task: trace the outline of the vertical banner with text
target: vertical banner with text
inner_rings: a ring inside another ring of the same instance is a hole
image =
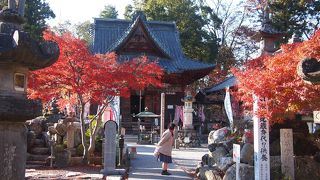
[[[165,93],[161,93],[161,112],[160,116],[161,114],[160,121],[160,137],[161,137],[164,131],[164,127],[165,115]]]

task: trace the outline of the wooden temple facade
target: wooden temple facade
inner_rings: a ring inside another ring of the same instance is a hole
[[[163,69],[165,73],[163,80],[164,87],[160,89],[152,87],[146,89],[142,91],[132,91],[130,98],[121,98],[120,102],[121,126],[127,129],[127,133],[137,129],[137,119],[133,115],[143,111],[146,106],[154,114],[160,114],[160,95],[163,91],[166,95],[165,100],[166,105],[165,114],[165,125],[174,120],[175,105],[183,105],[182,99],[185,95],[185,87],[196,80],[203,77],[213,70],[214,65],[206,64],[189,58],[184,55],[181,46],[178,31],[174,22],[147,21],[145,15],[141,12],[137,12],[135,16],[131,20],[109,19],[96,18],[94,23],[95,33],[93,49],[94,53],[102,53],[115,52],[118,56],[119,62],[132,59],[145,54],[151,60],[156,60]]]

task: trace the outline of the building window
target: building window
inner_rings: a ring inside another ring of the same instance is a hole
[[[26,82],[26,78],[24,74],[19,73],[15,73],[14,76],[14,89],[17,91],[25,91]]]

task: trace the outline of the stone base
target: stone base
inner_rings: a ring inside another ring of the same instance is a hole
[[[201,146],[200,142],[200,138],[198,133],[193,129],[182,129],[184,130],[179,130],[178,133],[177,141],[176,142],[178,147],[199,147]]]
[[[126,169],[113,169],[109,168],[111,169],[106,168],[108,169],[103,169],[100,171],[104,176],[117,175],[124,175],[126,171],[124,170]]]
[[[27,152],[27,129],[24,124],[24,122],[6,122],[0,121],[0,175],[1,179],[8,180],[20,180],[25,178],[25,172]]]

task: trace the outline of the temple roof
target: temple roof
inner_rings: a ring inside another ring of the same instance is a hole
[[[142,13],[137,13],[137,14],[132,21],[116,19],[109,19],[95,18],[95,33],[93,49],[94,53],[99,53],[116,52],[122,60],[130,60],[131,57],[142,55],[147,55],[149,59],[156,60],[161,67],[169,74],[180,74],[189,72],[202,70],[208,73],[214,68],[214,65],[200,62],[189,58],[184,55],[182,49],[179,37],[179,33],[174,22],[151,21],[147,21],[145,17]],[[153,54],[146,51],[134,52],[129,52],[128,48],[125,47],[135,33],[139,33],[144,34],[146,39],[149,39],[149,44],[155,51]],[[198,79],[206,75],[205,73],[200,73]]]
[[[234,76],[232,76],[219,83],[211,87],[203,89],[202,92],[203,92],[208,95],[209,94],[213,93],[214,92],[222,90],[228,87],[232,87],[236,85],[237,83],[237,78]]]

